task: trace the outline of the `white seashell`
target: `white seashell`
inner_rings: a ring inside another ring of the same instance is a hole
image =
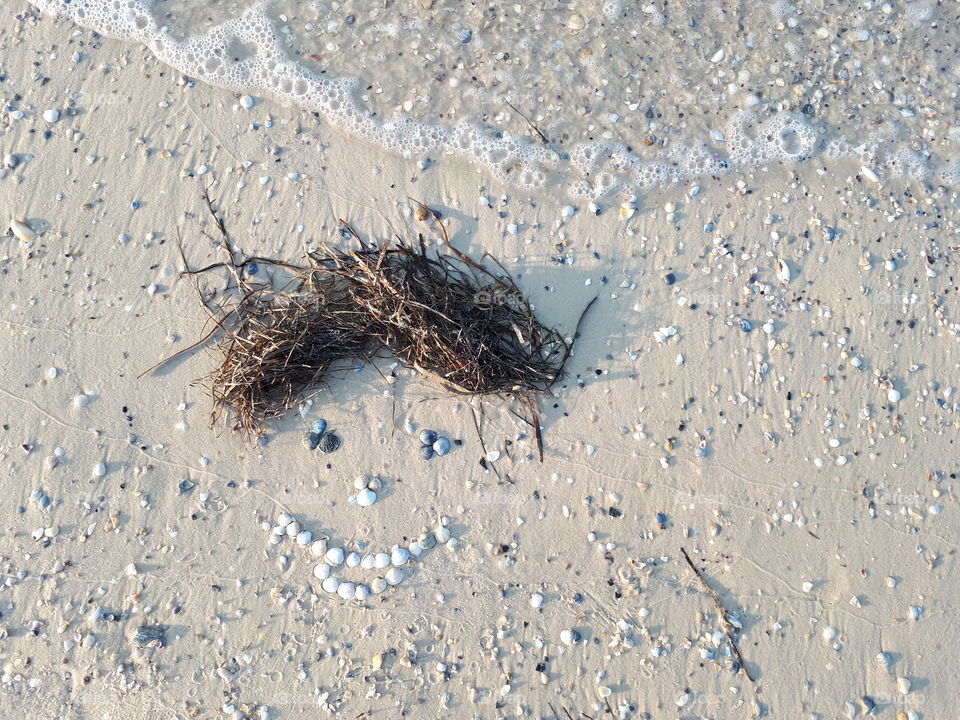
[[[301,526],[297,521],[293,521],[286,526],[285,532],[288,537],[295,537],[299,534],[301,530]]]
[[[337,594],[342,598],[346,600],[351,600],[355,598],[356,592],[356,585],[351,582],[344,582],[339,584],[337,590]]]
[[[397,567],[390,567],[385,574],[384,578],[389,585],[396,586],[404,579],[404,573]]]
[[[725,55],[725,51],[722,47],[721,49],[717,50],[710,59],[710,62],[715,64],[720,62],[724,59]]]
[[[371,593],[371,589],[365,585],[358,584],[355,590],[355,599],[360,600],[365,600],[370,597]]]
[[[377,499],[376,493],[369,489],[365,488],[356,493],[356,503],[362,507],[368,507],[374,504]]]
[[[865,166],[861,166],[861,171],[864,176],[869,180],[875,183],[880,184],[880,180],[875,171],[870,168]]]
[[[370,589],[373,594],[377,594],[382,593],[386,589],[387,585],[386,581],[380,577],[376,577],[370,584]]]
[[[397,567],[401,566],[409,560],[410,556],[409,551],[404,548],[401,548],[395,545],[391,551],[391,564]]]
[[[319,563],[314,567],[313,572],[314,576],[319,580],[325,580],[330,577],[331,573],[331,567],[324,563]]]
[[[296,537],[296,541],[298,545],[302,547],[306,547],[311,544],[312,540],[312,534],[309,530],[304,530],[299,533]]]
[[[530,598],[530,606],[535,609],[539,609],[543,605],[544,601],[544,596],[539,593],[533,593]]]
[[[891,258],[886,260],[884,264],[885,270],[889,271],[893,271],[897,268],[896,261]]]
[[[368,486],[369,478],[366,476],[358,476],[354,481],[354,488],[358,490],[364,489]]]
[[[360,567],[367,570],[374,569],[374,556],[371,554],[367,554],[362,557],[360,564]]]
[[[785,283],[791,279],[791,274],[790,269],[786,262],[778,258],[776,262],[776,272],[778,279]]]
[[[11,219],[9,226],[14,235],[20,240],[25,243],[29,243],[37,237],[37,233],[23,220],[19,219]]]
[[[356,552],[350,552],[345,559],[345,563],[347,567],[351,568],[355,568],[360,564],[361,560],[360,555]]]
[[[912,686],[912,682],[908,678],[902,677],[898,677],[896,680],[896,685],[897,689],[900,694],[908,694],[911,690]]]
[[[284,512],[279,515],[277,520],[278,524],[284,527],[294,522],[294,518],[286,512]]]
[[[837,628],[830,626],[824,628],[822,632],[822,636],[825,640],[830,641],[834,640],[837,636],[838,632]]]
[[[331,593],[335,593],[338,589],[340,584],[340,580],[334,576],[330,576],[323,580],[321,584],[321,588],[326,592]]]
[[[103,477],[106,473],[106,466],[104,462],[98,462],[92,470],[92,475],[95,477]]]
[[[49,123],[56,123],[60,118],[60,114],[59,110],[55,109],[49,109],[43,112],[42,116],[45,121]]]
[[[334,567],[341,565],[344,561],[345,557],[344,549],[337,547],[328,549],[325,554],[325,558],[328,563]]]
[[[563,629],[560,634],[560,639],[563,644],[570,646],[575,645],[580,639],[580,634],[576,630],[568,629]]]
[[[374,567],[377,569],[381,569],[385,568],[389,566],[391,562],[391,556],[386,553],[377,553],[374,557]]]
[[[442,544],[447,542],[451,538],[450,530],[447,528],[442,526],[435,529],[435,537],[437,541]]]
[[[418,541],[412,541],[408,546],[409,553],[413,557],[419,557],[423,551],[422,547]]]
[[[328,548],[326,539],[320,539],[315,541],[311,545],[311,553],[316,557],[320,557],[324,556]]]
[[[901,398],[901,394],[898,390],[891,388],[888,392],[887,396],[889,401],[892,403],[897,403]]]

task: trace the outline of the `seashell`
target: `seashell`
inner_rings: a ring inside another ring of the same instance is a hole
[[[432,445],[423,445],[420,449],[420,454],[421,458],[425,460],[429,460],[433,458],[434,452]]]
[[[351,600],[355,598],[356,592],[356,584],[351,582],[344,582],[339,584],[337,590],[337,594],[342,598],[346,600]]]
[[[396,586],[404,579],[404,573],[397,567],[390,567],[385,574],[384,579],[389,585]]]
[[[374,504],[377,499],[376,493],[369,489],[364,489],[359,491],[356,496],[356,503],[362,507],[368,507]]]
[[[333,593],[337,592],[340,584],[340,580],[334,576],[330,576],[323,580],[321,584],[321,588],[328,593]]]
[[[377,594],[382,593],[386,589],[387,585],[386,581],[380,577],[376,577],[370,584],[370,589],[373,594]]]
[[[544,596],[539,593],[533,593],[530,598],[530,607],[535,609],[539,609],[543,605],[544,601]]]
[[[302,439],[302,443],[305,448],[311,451],[316,450],[321,441],[321,434],[313,432],[307,432]]]
[[[159,646],[162,642],[164,638],[164,628],[160,626],[141,626],[137,631],[133,638],[133,643],[138,646],[143,647],[155,643]]]
[[[908,678],[904,677],[897,677],[896,682],[897,691],[901,694],[908,694],[911,690],[912,686],[912,682]]]
[[[279,515],[277,520],[278,524],[284,528],[294,522],[294,518],[289,513],[284,512]]]
[[[285,534],[289,537],[295,537],[299,534],[301,530],[301,526],[296,520],[286,526],[285,530]]]
[[[425,529],[421,533],[418,542],[424,550],[429,550],[435,547],[436,543],[436,538],[432,533]]]
[[[437,438],[435,442],[432,444],[432,448],[435,454],[439,456],[445,456],[450,450],[450,442],[448,438],[442,436]]]
[[[408,550],[395,545],[391,551],[391,564],[397,567],[404,565],[410,559],[410,554]]]
[[[786,262],[778,258],[776,262],[776,272],[778,279],[785,283],[791,279],[791,274],[790,269]]]
[[[561,631],[560,635],[560,639],[563,644],[570,646],[576,645],[581,639],[580,633],[574,629],[566,629]]]
[[[91,474],[95,477],[103,477],[106,473],[106,466],[104,462],[98,462],[94,467]]]
[[[314,566],[313,572],[314,576],[319,580],[325,580],[330,577],[332,569],[330,566],[324,563],[320,563]]]
[[[901,398],[901,392],[891,387],[887,394],[888,401],[892,403],[897,403]]]
[[[312,534],[309,530],[304,530],[297,534],[296,539],[296,543],[301,547],[306,547],[310,545],[312,541]]]
[[[322,453],[332,453],[339,449],[341,445],[341,438],[332,432],[324,434],[321,438],[318,448]]]
[[[366,487],[370,490],[377,492],[382,488],[382,482],[379,476],[374,476],[367,481]]]
[[[366,570],[374,569],[375,566],[374,561],[374,555],[370,554],[366,554],[361,558],[360,567]]]
[[[324,419],[318,419],[313,422],[311,430],[318,435],[322,435],[326,432],[327,426],[327,421]]]
[[[355,591],[355,599],[362,601],[368,599],[371,595],[371,590],[368,586],[361,584],[357,584]]]
[[[345,557],[344,551],[341,547],[329,548],[325,554],[325,558],[328,563],[334,567],[341,565],[344,561]]]
[[[374,557],[374,568],[378,569],[382,569],[389,566],[391,563],[391,556],[386,553],[377,553]]]
[[[326,539],[320,539],[314,541],[311,545],[311,553],[316,557],[320,557],[324,556],[328,548]]]
[[[273,526],[271,531],[272,535],[279,538],[285,535],[285,526],[279,525]]]
[[[436,432],[428,429],[424,429],[419,433],[419,437],[420,441],[423,445],[433,445],[434,441],[435,443],[438,437]]]
[[[422,547],[418,541],[413,541],[409,543],[408,548],[409,552],[412,557],[419,557],[423,551]]]
[[[361,560],[359,553],[355,552],[350,552],[345,559],[345,565],[350,568],[355,568],[360,564]]]
[[[356,490],[361,490],[368,487],[370,480],[369,476],[362,475],[355,478],[353,485]]]
[[[435,531],[435,537],[438,543],[445,543],[450,540],[451,535],[450,531],[447,527],[443,526],[439,526]]]
[[[10,229],[16,237],[24,243],[28,243],[32,241],[37,237],[37,233],[27,224],[25,220],[19,219],[11,219],[9,225]]]

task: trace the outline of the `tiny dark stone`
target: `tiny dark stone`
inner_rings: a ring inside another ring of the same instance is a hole
[[[155,641],[160,641],[161,646],[164,638],[164,628],[160,626],[141,626],[138,630],[133,639],[134,644],[143,647]]]
[[[622,511],[616,508],[611,506],[608,510],[608,514],[612,517],[617,518],[622,516]]]

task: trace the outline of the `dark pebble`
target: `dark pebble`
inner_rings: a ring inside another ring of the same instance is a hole
[[[664,281],[668,286],[673,285],[676,281],[676,276],[672,273],[668,273],[663,277]]]

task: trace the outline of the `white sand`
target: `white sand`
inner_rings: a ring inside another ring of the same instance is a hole
[[[693,199],[678,188],[647,197],[633,219],[579,212],[557,229],[566,197],[517,193],[464,164],[442,163],[423,171],[269,102],[242,110],[230,92],[189,84],[141,50],[46,19],[0,30],[3,72],[0,154],[33,155],[0,179],[0,209],[41,233],[29,248],[11,235],[0,238],[0,324],[5,329],[0,387],[0,475],[6,483],[0,595],[0,702],[6,718],[222,718],[224,704],[251,714],[264,705],[272,717],[467,718],[609,716],[597,688],[608,687],[611,711],[621,717],[841,717],[866,694],[890,717],[948,718],[958,686],[949,629],[958,610],[956,552],[960,531],[954,495],[957,378],[956,193],[914,184],[872,185],[852,166],[802,167],[797,177],[774,168],[711,182]],[[190,281],[179,276],[178,229],[198,264],[215,258],[201,192],[209,186],[243,251],[297,259],[305,241],[335,240],[338,217],[373,237],[423,231],[409,214],[408,195],[442,211],[457,247],[502,258],[546,321],[571,331],[583,306],[597,293],[563,385],[544,406],[545,463],[539,464],[528,432],[498,400],[484,401],[486,446],[504,453],[495,465],[511,482],[484,471],[469,402],[444,396],[406,370],[392,386],[372,368],[349,374],[318,395],[304,418],[288,416],[257,449],[225,427],[208,427],[210,402],[196,380],[215,367],[216,355],[201,350],[142,380],[137,375],[202,335],[205,319]],[[335,541],[386,550],[446,516],[460,549],[437,548],[416,561],[403,584],[362,605],[323,594],[311,573],[314,560],[290,542],[272,547],[260,523],[284,510]],[[682,558],[684,546],[743,626],[738,642],[756,683],[734,672],[713,602]],[[323,459],[300,446],[302,431],[321,416],[344,438],[340,451]],[[423,462],[406,422],[464,441],[449,456]],[[364,510],[347,502],[356,474],[380,473],[386,485],[377,504]],[[141,624],[167,626],[163,647],[138,649],[130,641]],[[574,627],[582,637],[577,646],[563,646],[560,632]],[[777,281],[776,258],[787,261],[792,279]],[[881,374],[903,395],[890,405]],[[659,344],[653,332],[671,325],[677,335]],[[53,502],[44,510],[30,496],[40,488]],[[57,534],[42,543],[30,534],[46,527]],[[188,477],[197,487],[181,496],[177,484]],[[675,222],[664,220],[667,201],[677,205]],[[898,693],[896,678],[910,679],[910,693]],[[51,107],[61,111],[55,124],[41,118]],[[731,254],[715,252],[720,233]],[[90,619],[95,607],[116,619]]]

